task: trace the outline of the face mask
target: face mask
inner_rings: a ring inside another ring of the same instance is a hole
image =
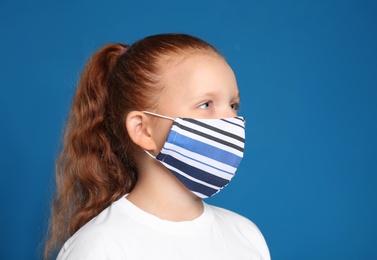
[[[148,152],[147,153],[154,158],[159,161],[192,192],[201,198],[207,198],[212,196],[217,193],[227,185],[234,176],[243,156],[245,137],[245,120],[241,117],[214,119],[172,118],[149,112],[143,111],[145,113],[174,121],[166,141],[159,154],[155,157]]]

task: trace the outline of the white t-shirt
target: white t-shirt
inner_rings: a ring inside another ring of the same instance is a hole
[[[270,255],[265,241],[259,229],[249,220],[233,212],[204,203],[204,212],[199,217],[192,221],[175,222],[164,220],[145,212],[123,197],[107,208],[76,232],[63,246],[58,256],[57,260],[83,260],[88,259],[95,260],[99,259],[124,260],[162,259],[167,260],[196,259],[215,260],[270,259]]]

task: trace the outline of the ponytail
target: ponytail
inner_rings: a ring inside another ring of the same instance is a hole
[[[56,194],[53,202],[51,215],[49,240],[47,241],[44,255],[47,260],[64,242],[70,236],[74,234],[77,230],[114,201],[131,190],[136,180],[133,166],[125,157],[123,163],[113,151],[111,145],[116,137],[111,132],[108,120],[109,87],[108,82],[112,76],[112,72],[117,63],[120,56],[127,46],[116,44],[110,44],[103,47],[91,57],[83,73],[75,95],[65,133],[62,151],[56,166]]]

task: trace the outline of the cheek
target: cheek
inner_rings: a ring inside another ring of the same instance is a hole
[[[155,140],[157,149],[156,153],[159,153],[161,150],[167,138],[171,128],[173,122],[168,120],[159,120],[164,122],[157,123],[154,130],[155,134]]]

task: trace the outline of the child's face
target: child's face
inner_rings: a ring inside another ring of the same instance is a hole
[[[164,89],[159,100],[158,113],[168,116],[173,117],[212,118],[223,118],[236,116],[240,98],[235,76],[232,70],[224,59],[213,55],[198,54],[187,59],[183,62],[172,68],[164,75]]]
[[[164,76],[164,88],[161,94],[156,113],[174,118],[179,117],[202,118],[225,118],[237,116],[237,109],[239,105],[240,97],[234,73],[224,59],[213,55],[199,54],[189,58],[168,70]],[[155,139],[158,148],[156,152],[160,151],[166,139],[172,124],[171,120],[162,119],[158,119],[154,126],[158,134]]]

